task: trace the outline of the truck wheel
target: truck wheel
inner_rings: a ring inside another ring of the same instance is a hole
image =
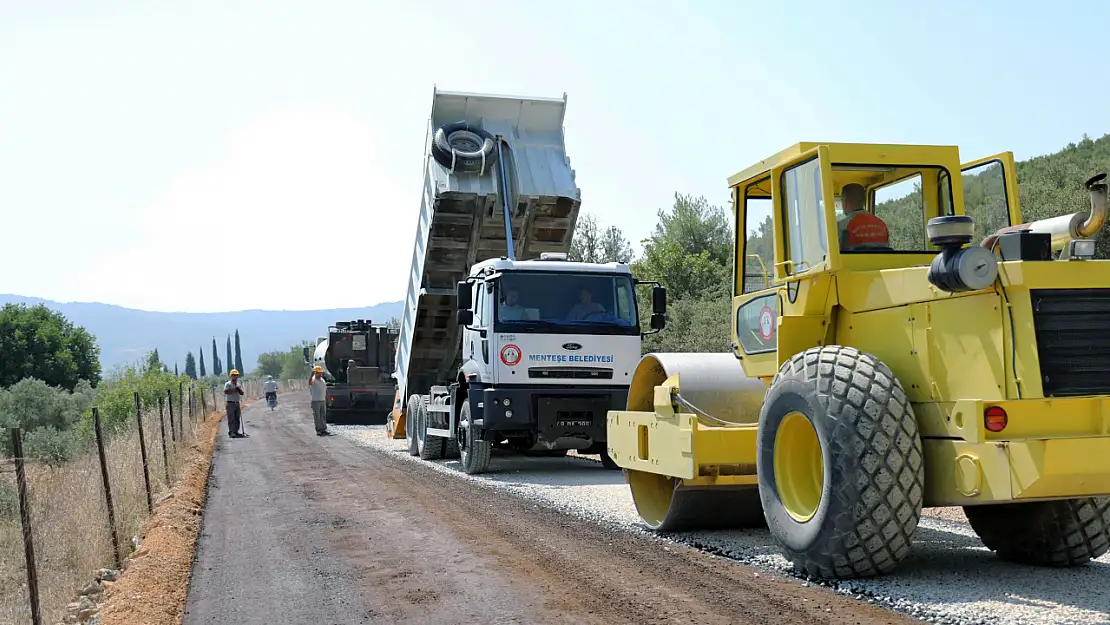
[[[971,526],[986,547],[1005,560],[1038,566],[1069,567],[1083,565],[1106,553],[1110,547],[1110,498],[1078,498],[1065,500],[968,506],[964,506],[964,512]]]
[[[481,440],[473,440],[470,434],[470,406],[468,401],[464,401],[460,413],[460,420],[459,444],[461,465],[466,474],[479,474],[487,471],[490,463],[492,445],[489,441]]]
[[[806,350],[782,365],[771,384],[760,413],[757,440],[757,470],[760,496],[771,533],[796,570],[823,579],[864,577],[890,572],[909,554],[923,504],[924,472],[922,446],[915,417],[902,387],[889,368],[872,356],[850,347],[826,346]]]
[[[428,416],[428,412],[425,404],[422,400],[419,405],[419,424],[417,432],[418,442],[418,449],[420,458],[426,460],[438,459],[443,457],[444,447],[444,439],[441,437],[427,434]]]
[[[459,459],[461,454],[459,442],[457,438],[453,439],[445,439],[445,458],[450,459]]]
[[[419,455],[419,450],[416,432],[419,425],[419,411],[421,402],[417,395],[413,395],[408,399],[406,410],[406,437],[408,444],[408,452],[411,456],[415,456]]]

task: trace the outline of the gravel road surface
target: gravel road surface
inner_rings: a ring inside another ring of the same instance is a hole
[[[676,543],[666,544],[617,524],[594,522],[627,513],[617,487],[620,476],[585,460],[542,461],[555,471],[545,476],[503,470],[487,479],[463,479],[452,467],[413,461],[377,427],[333,426],[340,436],[315,437],[306,398],[284,395],[276,412],[257,402],[243,410],[249,439],[228,439],[225,424],[218,440],[183,624],[238,623],[564,623],[693,624],[912,623],[911,619],[818,587],[811,587]],[[553,506],[552,492],[566,502],[582,496],[594,516]],[[594,507],[595,500],[613,503]]]
[[[1068,569],[1037,568],[1006,563],[985,548],[957,509],[926,509],[911,555],[893,575],[826,585],[835,592],[863,604],[876,604],[930,623],[1023,625],[1110,623],[1110,554],[1084,567]],[[423,461],[407,455],[405,442],[386,439],[382,427],[348,426],[335,431],[361,445],[493,491],[503,492],[613,531],[654,538],[658,550],[687,546],[745,564],[764,572],[790,575],[788,562],[780,556],[767,530],[696,532],[660,537],[645,531],[635,511],[628,488],[620,473],[601,470],[599,463],[583,458],[544,458],[494,457],[490,473],[472,477],[462,473],[457,460]],[[795,583],[803,589],[817,584],[797,579]]]

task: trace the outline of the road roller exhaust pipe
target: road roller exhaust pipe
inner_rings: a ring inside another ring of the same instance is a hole
[[[1052,248],[1056,250],[1064,248],[1070,241],[1093,238],[1104,227],[1107,217],[1107,184],[1103,181],[1106,177],[1106,173],[1101,173],[1088,180],[1085,185],[1090,194],[1091,204],[1091,211],[1088,216],[1080,212],[1037,221],[1029,224],[1029,231],[1036,233],[1044,233],[1050,235]]]
[[[1085,186],[1090,195],[1091,211],[1086,215],[1080,212],[1002,228],[982,241],[981,246],[992,249],[999,236],[1009,233],[1026,231],[1030,232],[1048,234],[1050,238],[1052,249],[1059,250],[1067,246],[1069,242],[1076,240],[1093,239],[1106,224],[1108,213],[1108,187],[1105,181],[1107,175],[1104,171],[1086,181]]]
[[[1090,194],[1091,206],[1091,212],[1087,220],[1077,228],[1077,232],[1081,238],[1092,238],[1104,227],[1107,219],[1108,205],[1108,186],[1105,180],[1108,175],[1104,172],[1089,179],[1085,184]]]

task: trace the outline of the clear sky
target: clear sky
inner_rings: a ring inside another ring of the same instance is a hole
[[[0,291],[66,301],[97,301],[151,310],[309,309],[365,305],[403,299],[419,204],[424,141],[433,88],[556,98],[567,92],[566,142],[583,196],[583,210],[621,228],[634,243],[648,235],[658,209],[670,206],[675,191],[727,202],[726,177],[798,140],[959,144],[966,160],[1009,149],[1021,160],[1110,132],[1103,5],[1095,2],[935,2],[540,1],[248,2],[193,0],[187,2],[0,0]]]

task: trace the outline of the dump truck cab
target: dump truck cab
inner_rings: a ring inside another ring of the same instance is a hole
[[[1023,224],[1012,155],[1005,153],[961,164],[958,147],[801,142],[731,177],[737,232],[732,315],[733,354],[649,354],[640,361],[630,389],[628,410],[609,413],[609,453],[627,472],[636,507],[647,526],[659,530],[766,525],[794,567],[819,577],[857,577],[887,572],[907,555],[922,507],[961,506],[984,543],[1004,558],[1037,564],[1080,564],[1106,552],[1110,537],[1110,335],[1092,331],[1110,312],[1110,261],[1094,260],[1094,237],[1107,220],[1104,174],[1087,181],[1092,210]],[[1079,535],[1093,536],[1084,550],[1075,547]],[[1052,531],[1042,519],[1058,520]]]

